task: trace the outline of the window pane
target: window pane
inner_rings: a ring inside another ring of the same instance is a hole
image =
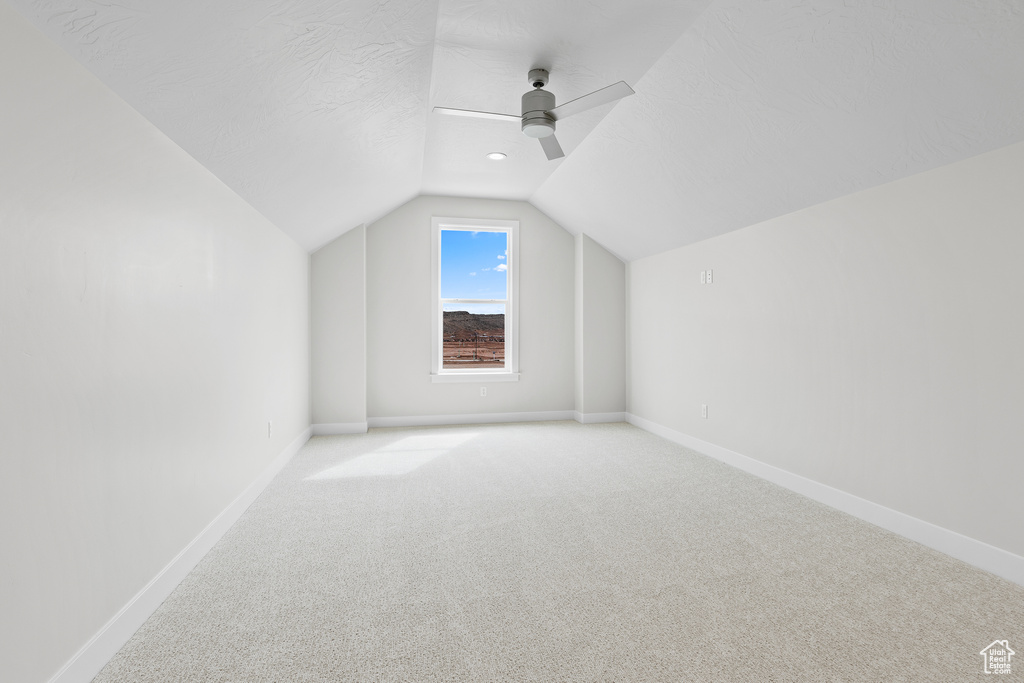
[[[505,304],[469,304],[447,303],[443,305],[442,362],[442,369],[450,369],[505,368]]]
[[[459,230],[442,230],[441,234],[440,297],[444,299],[507,299],[507,232],[495,232]]]

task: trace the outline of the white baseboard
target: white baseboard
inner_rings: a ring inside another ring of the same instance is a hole
[[[731,465],[759,477],[943,553],[1020,585],[1024,586],[1024,558],[1010,552],[834,488],[663,426],[627,412],[626,421],[647,431]]]
[[[312,435],[316,436],[323,435],[334,435],[357,434],[366,433],[368,428],[367,422],[359,422],[355,423],[327,423],[313,424],[311,427]]]
[[[310,437],[311,431],[308,427],[282,451],[255,480],[161,571],[143,588],[109,621],[50,679],[48,683],[86,683],[92,680],[236,521]]]
[[[461,425],[466,424],[530,422],[574,420],[574,411],[545,411],[537,412],[492,413],[393,417],[368,417],[368,424],[369,428],[392,427]]]
[[[596,413],[582,413],[578,411],[574,411],[574,420],[582,424],[610,423],[626,421],[626,412]]]

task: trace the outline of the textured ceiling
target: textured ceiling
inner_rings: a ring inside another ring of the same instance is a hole
[[[546,89],[554,93],[561,104],[618,81],[637,82],[708,5],[708,0],[581,0],[560,3],[549,0],[441,0],[433,60],[430,105],[519,114],[522,94],[532,89],[526,75],[531,68],[547,68],[552,75]],[[516,123],[433,115],[428,118],[423,193],[528,199],[563,161],[548,162],[537,140],[525,137]],[[615,105],[609,104],[558,122],[556,136],[568,155]],[[484,158],[491,150],[508,153],[508,159],[498,164]]]
[[[1017,0],[893,0],[878,2],[770,0],[520,0],[222,0],[218,2],[139,0],[0,0],[9,2],[235,191],[310,250],[354,226],[375,219],[418,193],[529,199],[572,232],[585,232],[629,260],[692,242],[1024,139],[1024,4]],[[529,67],[551,69],[550,89],[562,103],[620,79],[631,83],[638,94],[558,123],[558,136],[568,156],[553,163],[511,123],[431,115],[433,105],[517,113]],[[483,159],[488,151],[504,151],[510,158],[500,164]]]
[[[420,188],[431,61],[437,13],[436,3],[369,0],[177,0],[12,0],[17,8],[180,146],[308,250],[418,194]]]
[[[1016,142],[1024,139],[1024,3],[1019,0],[909,0],[874,2],[818,0],[814,2],[727,0],[714,3],[635,86],[638,94],[622,101],[531,198],[534,204],[568,229],[586,233],[626,260],[661,252]]]

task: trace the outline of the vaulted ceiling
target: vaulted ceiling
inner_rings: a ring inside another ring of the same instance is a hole
[[[217,2],[141,0],[7,0],[226,184],[309,250],[421,193],[529,200],[572,232],[585,232],[627,260],[669,249],[1019,141],[1024,138],[1024,4],[1017,0],[814,0],[221,0]],[[558,123],[558,137],[568,157],[549,163],[535,140],[524,137],[515,123],[433,115],[433,105],[515,113],[533,67],[550,69],[550,89],[561,103],[621,79],[631,84],[638,94]],[[492,150],[509,154],[501,163],[484,158]]]

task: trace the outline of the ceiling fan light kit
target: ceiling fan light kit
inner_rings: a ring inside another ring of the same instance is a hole
[[[538,139],[549,161],[565,156],[554,134],[557,121],[566,117],[600,105],[612,102],[634,93],[631,87],[622,81],[556,107],[555,94],[542,89],[548,83],[549,73],[544,69],[531,69],[527,77],[534,90],[523,94],[521,102],[521,116],[497,113],[439,107],[433,108],[435,113],[501,120],[521,120],[521,131],[527,136]]]

